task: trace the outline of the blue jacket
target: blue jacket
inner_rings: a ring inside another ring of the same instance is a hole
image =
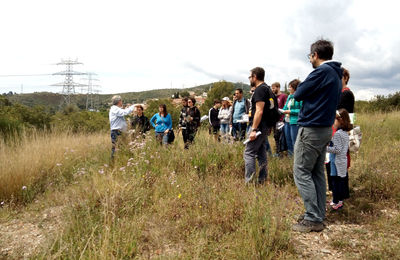
[[[171,129],[172,127],[172,122],[170,114],[166,114],[168,115],[165,117],[161,117],[158,112],[157,114],[156,112],[150,120],[150,122],[155,129],[156,132],[164,132],[168,129]],[[155,120],[155,124],[154,122]]]
[[[342,74],[341,63],[334,61],[329,61],[319,66],[313,71],[308,76],[298,87],[293,97],[298,101],[304,101],[298,117],[298,125],[307,127],[332,126],[334,122],[336,108],[339,102],[342,86],[341,77],[342,79]]]

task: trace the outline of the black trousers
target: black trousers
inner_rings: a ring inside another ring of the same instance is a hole
[[[333,203],[337,203],[344,200],[346,196],[346,181],[345,179],[346,177],[333,176],[331,177],[332,181],[332,189],[333,199]]]

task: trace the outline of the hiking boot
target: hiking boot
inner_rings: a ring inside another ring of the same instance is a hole
[[[305,214],[300,214],[297,218],[297,222],[300,223],[303,219],[304,221]]]
[[[314,231],[315,232],[319,232],[323,230],[325,228],[322,222],[317,222],[309,221],[304,219],[298,223],[293,225],[292,228],[293,231],[302,232],[302,233],[306,233]]]

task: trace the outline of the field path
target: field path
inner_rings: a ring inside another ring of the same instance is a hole
[[[47,208],[42,211],[33,211],[22,213],[7,221],[0,222],[0,258],[8,259],[11,258],[13,259],[28,258],[35,252],[35,250],[40,248],[49,236],[55,236],[60,229],[61,225],[61,215],[63,207],[59,206],[55,207]]]

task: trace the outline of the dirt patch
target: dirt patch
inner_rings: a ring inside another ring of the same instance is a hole
[[[27,258],[33,254],[37,248],[39,248],[46,240],[48,236],[55,233],[57,229],[59,229],[61,222],[61,215],[63,207],[59,206],[46,209],[33,215],[33,213],[23,213],[21,217],[2,223],[0,223],[0,258],[15,258],[13,259]]]

